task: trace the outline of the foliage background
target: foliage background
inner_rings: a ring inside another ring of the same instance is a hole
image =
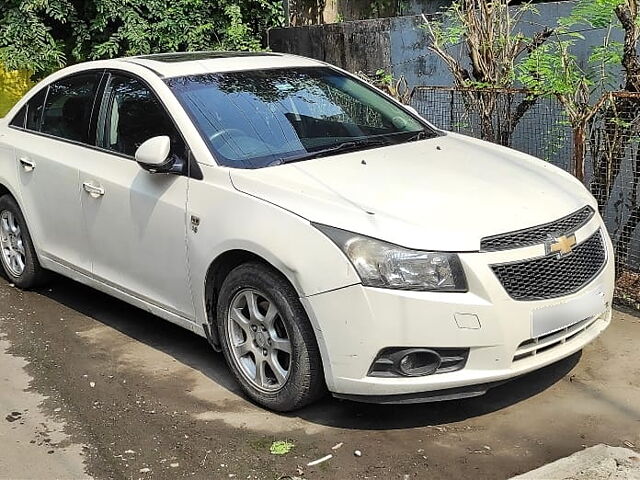
[[[261,48],[260,34],[270,27],[282,24],[282,1],[250,0],[235,2],[228,0],[96,0],[89,1],[67,0],[5,0],[0,11],[0,59],[8,69],[28,69],[40,76],[66,64],[88,60],[158,52],[206,49],[256,50]]]
[[[261,37],[268,28],[284,23],[282,0],[90,0],[1,0],[0,5],[0,117],[30,86],[29,77],[36,80],[66,65],[88,60],[161,52],[200,50],[258,50],[262,48]]]
[[[31,88],[32,84],[30,80],[30,72],[23,70],[19,71],[15,70],[8,71],[0,65],[0,117],[4,116],[15,103]]]

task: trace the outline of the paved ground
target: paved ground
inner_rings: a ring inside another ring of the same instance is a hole
[[[244,401],[228,374],[221,355],[211,352],[204,340],[123,303],[67,280],[57,279],[49,289],[26,294],[0,281],[0,477],[13,478],[139,478],[276,479],[287,476],[314,479],[386,478],[509,478],[598,443],[636,448],[640,443],[640,319],[618,311],[608,332],[581,353],[541,371],[495,389],[483,397],[461,401],[413,406],[371,406],[328,399],[293,415],[275,415]],[[268,453],[273,440],[289,440],[296,445],[290,453],[280,457]],[[332,453],[335,457],[317,466],[307,467],[308,462]],[[363,451],[361,457],[353,456],[356,449]]]
[[[600,444],[585,449],[534,470],[513,478],[512,480],[536,480],[540,479],[557,480],[640,480],[640,454],[628,448],[614,447]]]

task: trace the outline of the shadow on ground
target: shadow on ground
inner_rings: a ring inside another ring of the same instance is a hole
[[[577,364],[581,356],[579,352],[562,361],[489,390],[484,396],[460,400],[400,406],[363,404],[354,402],[337,400],[329,396],[318,403],[289,415],[317,424],[340,428],[364,430],[384,430],[401,429],[452,423],[487,414],[518,403],[542,392],[566,376]],[[200,371],[221,387],[240,396],[239,388],[229,372],[221,354],[215,353],[204,339],[184,329],[95,290],[64,278],[56,276],[50,286],[39,293],[151,347],[159,350],[173,357],[178,361]]]

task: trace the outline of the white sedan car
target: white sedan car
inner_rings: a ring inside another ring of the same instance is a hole
[[[405,403],[475,396],[503,381],[540,368],[580,350],[610,324],[614,274],[612,246],[592,196],[577,180],[554,166],[509,149],[434,128],[413,111],[346,72],[319,61],[274,53],[198,53],[154,55],[86,63],[63,69],[42,81],[0,121],[0,240],[2,265],[9,280],[24,289],[42,284],[49,269],[92,286],[206,337],[214,349],[222,351],[234,376],[251,399],[273,410],[288,411],[308,404],[329,390],[334,396],[368,402]]]

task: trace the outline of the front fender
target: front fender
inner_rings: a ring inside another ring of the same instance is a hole
[[[206,322],[205,285],[209,266],[222,254],[231,250],[244,250],[262,258],[283,274],[293,286],[300,297],[304,297],[358,283],[360,280],[352,265],[338,247],[305,219],[271,203],[235,190],[226,176],[226,182],[222,181],[223,176],[215,177],[221,168],[204,167],[205,181],[194,181],[190,183],[188,211],[187,215],[199,217],[199,225],[187,231],[192,289],[198,324]]]

